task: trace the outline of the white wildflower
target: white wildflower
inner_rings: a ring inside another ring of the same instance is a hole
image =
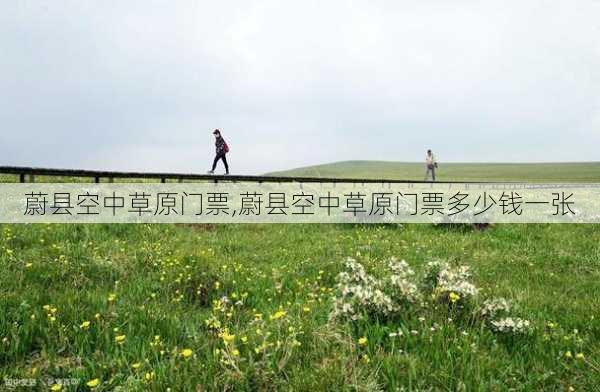
[[[391,258],[388,263],[389,268],[391,272],[390,279],[391,285],[395,290],[396,297],[399,302],[404,302],[415,303],[419,298],[418,286],[409,279],[414,276],[414,272],[404,260],[399,261],[395,258]]]
[[[493,298],[485,301],[481,306],[480,313],[484,318],[491,319],[495,318],[499,315],[506,315],[511,309],[511,305],[509,301],[504,298],[501,297],[497,298]]]
[[[439,261],[432,261],[427,264],[425,280],[426,284],[430,286],[438,298],[442,298],[449,299],[451,294],[458,299],[467,299],[478,294],[478,290],[470,280],[471,274],[468,266],[462,266],[452,267],[447,262]]]
[[[493,321],[490,323],[492,330],[500,333],[513,334],[528,334],[531,330],[530,321],[519,318],[506,317],[498,320]]]

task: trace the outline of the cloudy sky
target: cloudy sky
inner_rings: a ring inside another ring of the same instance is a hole
[[[202,172],[208,169],[214,150],[211,129],[220,128],[231,147],[230,162],[235,173],[257,173],[340,160],[369,159],[409,161],[422,160],[426,148],[435,149],[441,161],[600,161],[600,1],[492,1],[468,0],[378,1],[279,1],[160,1],[0,0],[0,164],[73,168]]]

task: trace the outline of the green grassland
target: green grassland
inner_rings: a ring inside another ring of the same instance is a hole
[[[596,225],[497,225],[481,232],[468,226],[390,225],[0,225],[0,391],[14,380],[33,379],[37,386],[23,390],[50,390],[44,380],[76,380],[79,384],[62,386],[62,390],[190,391],[205,390],[359,390],[530,391],[599,390],[600,379],[600,227]],[[386,280],[389,258],[404,259],[416,273],[405,278],[416,283],[420,296],[387,313],[365,306],[358,321],[331,315],[345,285],[337,286],[347,256],[355,258],[373,279]],[[469,296],[456,289],[459,299],[426,284],[426,263],[441,259],[453,266],[469,265],[478,294]],[[526,333],[497,332],[481,314],[483,300],[501,296],[515,303],[510,315],[531,321]],[[497,179],[598,181],[597,164],[568,165],[534,178],[537,169],[524,170],[522,177],[498,169]],[[300,175],[394,177],[399,164],[346,164],[346,170],[306,172]],[[488,168],[456,168],[454,176],[477,180]]]
[[[600,162],[566,163],[447,163],[441,162],[437,174],[438,180],[455,181],[467,180],[478,181],[520,181],[543,182],[600,182]],[[301,168],[280,172],[269,173],[273,175],[320,177],[369,178],[423,180],[425,173],[424,163],[404,162],[372,161],[346,161]]]

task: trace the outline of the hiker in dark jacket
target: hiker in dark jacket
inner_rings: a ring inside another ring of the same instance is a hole
[[[226,154],[230,151],[227,144],[221,135],[220,131],[216,128],[213,133],[215,137],[216,155],[213,164],[212,169],[207,173],[213,174],[217,164],[219,160],[222,160],[224,164],[226,170],[225,174],[229,174],[229,169],[228,164],[226,158]]]

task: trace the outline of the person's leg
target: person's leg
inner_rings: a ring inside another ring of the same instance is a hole
[[[226,170],[226,174],[229,174],[229,168],[228,163],[226,159],[226,154],[222,154],[222,160],[224,164]]]
[[[435,171],[435,167],[432,167],[431,171],[432,173],[432,180],[435,181],[436,181]]]
[[[211,172],[212,171],[213,171],[213,173],[216,168],[217,163],[220,158],[221,157],[217,154],[214,159]]]

